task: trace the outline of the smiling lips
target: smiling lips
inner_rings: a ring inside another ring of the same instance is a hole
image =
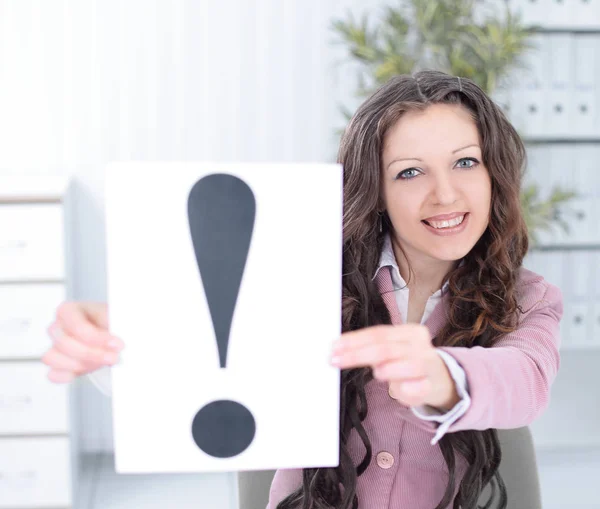
[[[450,228],[460,225],[463,221],[467,213],[465,212],[457,212],[457,213],[437,215],[438,216],[433,216],[422,221],[430,226],[437,229]]]

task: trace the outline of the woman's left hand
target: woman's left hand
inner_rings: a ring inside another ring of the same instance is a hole
[[[375,378],[389,383],[390,394],[396,399],[408,406],[430,405],[443,411],[451,409],[459,400],[454,382],[443,360],[432,344],[431,336],[427,327],[417,324],[405,324],[397,326],[383,325],[375,326],[345,333],[334,344],[332,364],[342,369],[362,367],[371,367]]]

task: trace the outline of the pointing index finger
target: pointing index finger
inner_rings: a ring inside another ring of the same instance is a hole
[[[423,327],[415,324],[404,324],[399,326],[385,325],[378,325],[344,333],[341,338],[334,342],[333,348],[335,352],[339,352],[349,349],[360,348],[377,341],[405,341],[411,339],[417,334],[423,334],[419,329]]]

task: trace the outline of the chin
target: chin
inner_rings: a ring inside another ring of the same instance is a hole
[[[456,246],[451,246],[447,249],[440,249],[428,252],[430,256],[438,260],[448,262],[461,260],[463,258],[470,252],[473,246],[466,247]]]

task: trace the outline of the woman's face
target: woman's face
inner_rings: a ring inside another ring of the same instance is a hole
[[[382,189],[385,206],[393,226],[395,239],[403,249],[409,259],[428,257],[433,260],[454,261],[461,259],[470,251],[485,231],[489,221],[491,198],[491,178],[483,163],[478,130],[468,110],[459,105],[434,104],[421,111],[406,112],[385,136],[382,163]]]

